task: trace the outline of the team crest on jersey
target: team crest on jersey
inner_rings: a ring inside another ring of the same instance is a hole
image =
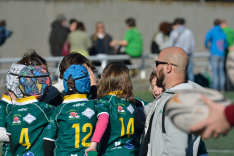
[[[37,117],[35,117],[29,113],[22,119],[25,121],[29,124],[30,124],[37,119],[35,118]]]
[[[85,111],[82,112],[82,116],[83,115],[89,118],[90,119],[95,113],[92,109],[88,108],[86,108]]]
[[[133,143],[132,145],[130,139],[129,142],[128,140],[124,146],[125,147],[128,149],[132,149],[134,147]]]
[[[27,152],[27,153],[22,156],[33,156],[35,155],[31,152]]]
[[[127,108],[128,112],[129,111],[132,115],[134,111],[134,108],[131,106],[133,105],[129,105]]]
[[[118,112],[125,112],[123,109],[123,107],[119,106],[117,108]]]
[[[69,117],[71,119],[75,119],[81,117],[75,112],[70,112]]]
[[[20,119],[16,116],[15,116],[13,120],[13,124],[17,123],[21,123]]]

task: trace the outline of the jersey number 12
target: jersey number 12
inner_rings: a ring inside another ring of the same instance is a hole
[[[87,124],[84,124],[82,128],[82,132],[86,132],[88,127],[90,128],[90,132],[84,137],[81,143],[83,147],[89,147],[91,143],[86,143],[86,141],[92,134],[93,128],[91,124],[89,123],[85,123]],[[80,140],[80,131],[81,133],[80,128],[80,124],[73,124],[72,128],[75,128],[75,148],[79,148]]]

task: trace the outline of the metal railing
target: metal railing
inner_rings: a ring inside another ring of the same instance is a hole
[[[108,55],[101,57],[94,56],[90,56],[87,58],[91,61],[99,61],[101,62],[101,66],[97,67],[98,73],[102,73],[103,70],[106,66],[109,60],[110,61],[122,61],[132,59],[129,55]],[[141,59],[141,63],[139,64],[128,65],[128,68],[131,69],[139,69],[140,71],[140,75],[141,79],[145,79],[146,77],[146,68],[151,68],[152,70],[155,66],[155,62],[153,62],[150,64],[146,64],[146,60],[149,59],[155,59],[159,56],[156,54],[149,54],[147,55],[143,55],[139,58],[137,59]],[[22,58],[0,58],[0,63],[1,65],[4,63],[16,63]],[[206,69],[208,69],[210,65],[209,61],[197,62],[199,61],[194,61],[194,67],[206,67]],[[206,52],[204,53],[194,53],[193,55],[193,59],[202,58],[207,58],[211,55],[210,54]],[[59,62],[64,58],[62,57],[45,57],[45,61],[46,59],[47,63],[52,62]],[[8,70],[0,70],[0,74],[6,74]],[[58,68],[54,68],[49,72],[57,72],[58,70]]]

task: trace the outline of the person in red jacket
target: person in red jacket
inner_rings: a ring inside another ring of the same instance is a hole
[[[216,103],[210,100],[204,96],[201,97],[201,98],[207,105],[210,109],[210,114],[208,118],[204,120],[197,124],[193,125],[190,129],[192,132],[201,131],[201,134],[204,139],[206,139],[212,136],[213,138],[217,138],[220,134],[222,134],[226,135],[229,130],[234,126],[234,105],[226,106]]]

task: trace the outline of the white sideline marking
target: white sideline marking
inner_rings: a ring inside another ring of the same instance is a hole
[[[208,152],[217,153],[234,153],[234,150],[219,150],[211,149],[207,149]]]

